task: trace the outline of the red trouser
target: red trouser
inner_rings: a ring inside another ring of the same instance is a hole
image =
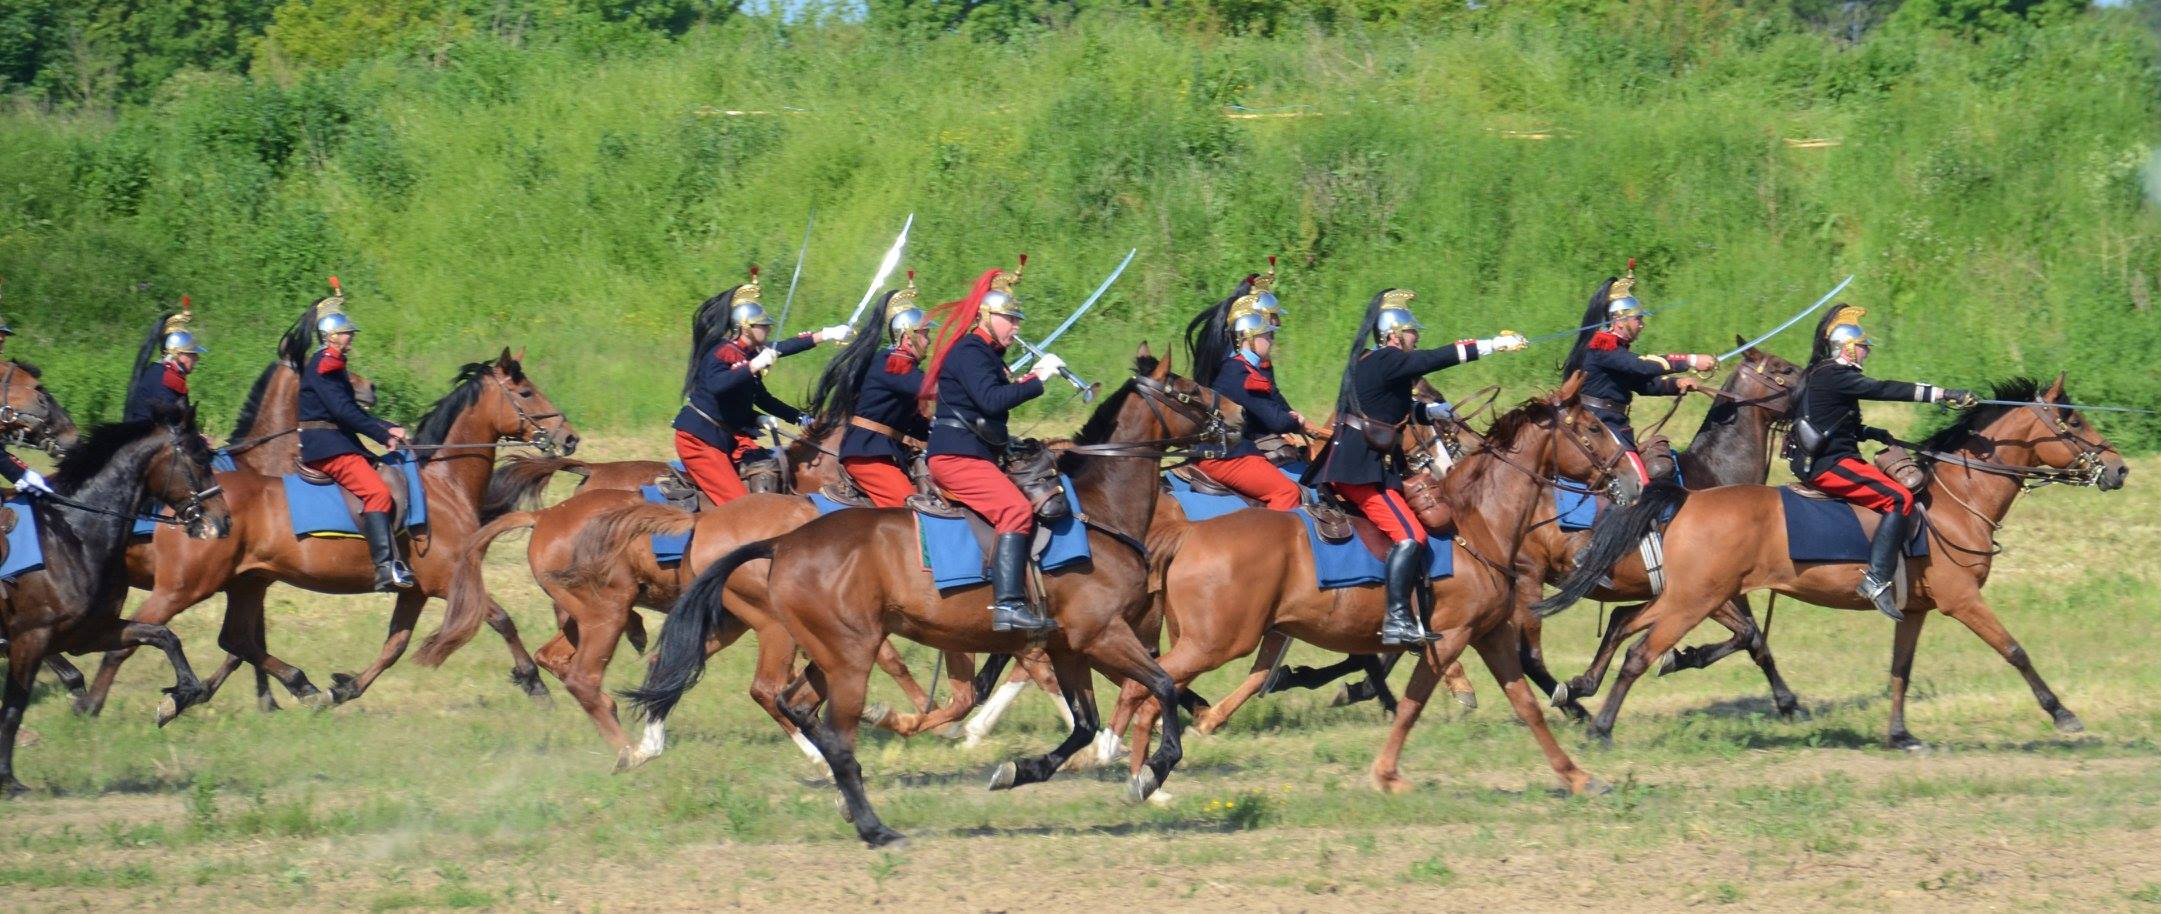
[[[983,515],[998,533],[1032,533],[1034,529],[1033,509],[1023,495],[998,466],[988,459],[959,455],[934,455],[927,460],[933,481],[959,502]]]
[[[1330,483],[1338,494],[1355,507],[1395,543],[1409,538],[1424,543],[1427,538],[1426,531],[1401,494],[1377,484],[1340,483]]]
[[[731,454],[713,446],[687,432],[678,430],[674,437],[675,448],[684,467],[684,472],[704,495],[717,506],[748,494],[740,477]]]
[[[1302,502],[1302,493],[1298,485],[1285,475],[1264,456],[1250,454],[1231,458],[1195,461],[1195,466],[1211,479],[1232,490],[1261,501],[1269,508],[1282,511],[1294,510]]]
[[[1868,509],[1905,515],[1911,513],[1915,500],[1910,490],[1890,478],[1875,466],[1857,458],[1847,456],[1809,481],[1817,489]]]
[[[899,508],[905,506],[906,499],[915,493],[915,486],[905,470],[888,458],[858,456],[843,458],[841,463],[858,488],[879,508]]]
[[[373,463],[366,456],[356,453],[347,453],[306,463],[308,467],[330,477],[342,488],[359,498],[362,512],[391,512],[394,506],[392,495],[378,474]]]

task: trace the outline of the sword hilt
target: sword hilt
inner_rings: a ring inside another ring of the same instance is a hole
[[[1059,376],[1078,390],[1084,403],[1092,403],[1095,396],[1094,386],[1081,378],[1069,368],[1061,365],[1057,372]],[[1040,360],[1048,354],[1017,335],[1013,339],[1036,359]]]

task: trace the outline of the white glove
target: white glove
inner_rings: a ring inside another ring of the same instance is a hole
[[[1708,372],[1716,369],[1718,363],[1714,356],[1699,353],[1690,356],[1691,368],[1699,372]]]
[[[1064,368],[1065,364],[1061,358],[1054,354],[1047,354],[1040,358],[1030,373],[1035,378],[1046,380],[1056,375],[1060,369]]]
[[[1477,341],[1477,348],[1481,356],[1489,355],[1495,352],[1509,352],[1521,350],[1527,346],[1527,339],[1517,334],[1505,333],[1492,338]]]
[[[1426,419],[1435,420],[1454,417],[1453,405],[1445,401],[1431,402],[1424,405]]]
[[[775,363],[778,357],[777,350],[772,348],[763,348],[748,361],[748,365],[753,373],[763,372]]]
[[[16,484],[17,490],[24,490],[47,494],[55,494],[49,485],[41,475],[33,470],[25,469]]]
[[[844,324],[826,327],[814,332],[812,336],[815,342],[844,341],[852,334],[852,327]]]

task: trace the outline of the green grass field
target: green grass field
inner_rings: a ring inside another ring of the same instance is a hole
[[[867,736],[863,756],[881,812],[914,840],[901,852],[866,851],[836,815],[834,795],[744,694],[751,650],[731,649],[674,718],[668,754],[630,775],[609,775],[612,758],[568,696],[536,708],[505,681],[507,655],[487,632],[439,671],[403,664],[354,706],[258,713],[243,675],[215,701],[161,732],[149,723],[168,670],[148,655],[130,664],[103,719],[75,719],[49,684],[28,718],[39,739],[17,756],[33,795],[0,807],[0,909],[17,910],[203,909],[940,910],[1538,910],[1580,908],[2161,910],[2161,673],[2139,647],[2161,639],[2151,603],[2161,580],[2156,460],[2141,460],[2124,492],[2045,489],[2014,509],[1991,592],[2002,616],[2089,732],[2059,736],[2010,668],[1957,624],[1935,619],[1924,636],[1910,716],[1927,754],[1882,750],[1890,624],[1875,616],[1780,604],[1771,640],[1810,717],[1789,723],[1771,716],[1761,677],[1743,659],[1639,686],[1610,751],[1591,748],[1566,724],[1563,744],[1616,790],[1606,797],[1567,799],[1482,670],[1482,709],[1435,704],[1404,756],[1418,791],[1386,797],[1366,787],[1366,768],[1385,731],[1374,707],[1328,708],[1328,691],[1261,698],[1219,735],[1192,739],[1166,805],[1125,806],[1115,773],[1082,773],[1013,793],[988,794],[982,783],[997,760],[1046,748],[1061,735],[1048,699],[1028,695],[987,748],[968,752],[941,738]],[[322,597],[282,588],[273,592],[272,648],[322,681],[373,657],[390,607],[384,598]],[[535,646],[552,631],[549,611],[524,569],[522,541],[511,537],[491,557],[490,584]],[[1599,612],[1584,605],[1549,626],[1548,651],[1564,675],[1582,667]],[[217,608],[199,608],[176,623],[199,666],[214,666]],[[653,453],[659,440],[596,442],[597,457]],[[625,650],[611,684],[630,685],[642,668]],[[920,677],[931,669],[927,650],[906,646]],[[1220,697],[1236,670],[1198,684]]]

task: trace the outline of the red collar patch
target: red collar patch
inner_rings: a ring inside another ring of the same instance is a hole
[[[187,396],[189,391],[186,376],[175,366],[168,364],[165,368],[162,380],[163,386],[169,390],[183,397]]]
[[[1629,344],[1616,335],[1608,331],[1598,331],[1591,339],[1586,347],[1593,350],[1606,350],[1627,349]]]

